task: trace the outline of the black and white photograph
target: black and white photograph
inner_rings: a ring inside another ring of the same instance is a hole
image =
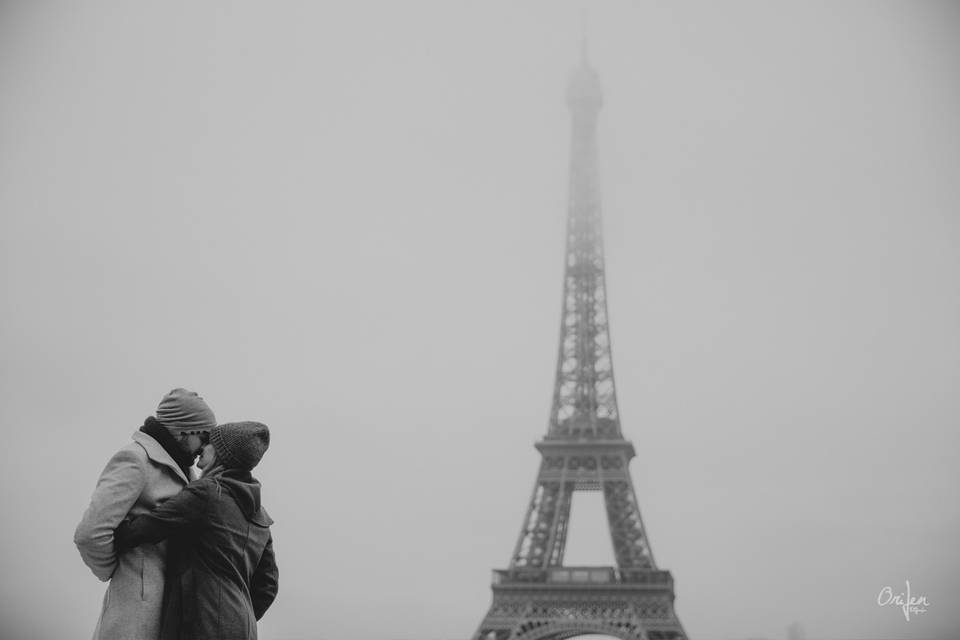
[[[960,629],[960,3],[950,0],[761,0],[221,1],[0,0],[0,425],[3,433],[0,640],[959,640]]]

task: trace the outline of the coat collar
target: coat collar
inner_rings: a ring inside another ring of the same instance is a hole
[[[166,466],[170,468],[178,478],[182,479],[185,483],[189,483],[190,479],[185,475],[183,471],[166,450],[154,439],[148,435],[140,431],[135,431],[132,436],[133,441],[141,445],[144,449],[149,459],[158,464]]]

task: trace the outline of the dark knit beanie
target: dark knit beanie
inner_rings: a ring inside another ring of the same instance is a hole
[[[251,470],[257,465],[269,446],[270,436],[268,427],[260,422],[245,421],[218,425],[210,429],[210,442],[214,447],[218,460],[227,467]]]
[[[208,431],[216,425],[216,419],[213,412],[201,396],[195,392],[181,388],[177,388],[172,390],[163,397],[156,411],[156,417],[159,422],[170,431],[174,433],[183,433]]]

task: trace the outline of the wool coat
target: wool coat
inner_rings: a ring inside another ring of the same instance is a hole
[[[257,623],[277,595],[278,575],[270,527],[273,521],[260,504],[260,484],[246,470],[226,469],[221,473],[192,482],[184,490],[149,513],[123,524],[117,532],[118,545],[122,548],[168,538],[168,570],[161,631],[161,640],[257,640]]]
[[[114,531],[123,519],[146,513],[184,488],[190,480],[167,451],[153,438],[139,430],[132,435],[133,442],[118,451],[108,462],[99,479],[89,505],[75,531],[74,541],[84,562],[101,581],[109,581],[98,622],[93,636],[94,640],[154,640],[159,636],[166,564],[165,544],[147,544],[119,554],[115,549]]]

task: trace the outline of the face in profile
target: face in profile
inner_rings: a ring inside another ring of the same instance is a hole
[[[200,453],[200,457],[197,466],[203,471],[213,464],[215,457],[215,451],[212,444],[207,443],[202,446]]]
[[[177,437],[178,443],[183,450],[195,457],[200,454],[202,448],[209,440],[209,435],[205,433],[198,434],[195,433],[187,435],[178,435]]]

